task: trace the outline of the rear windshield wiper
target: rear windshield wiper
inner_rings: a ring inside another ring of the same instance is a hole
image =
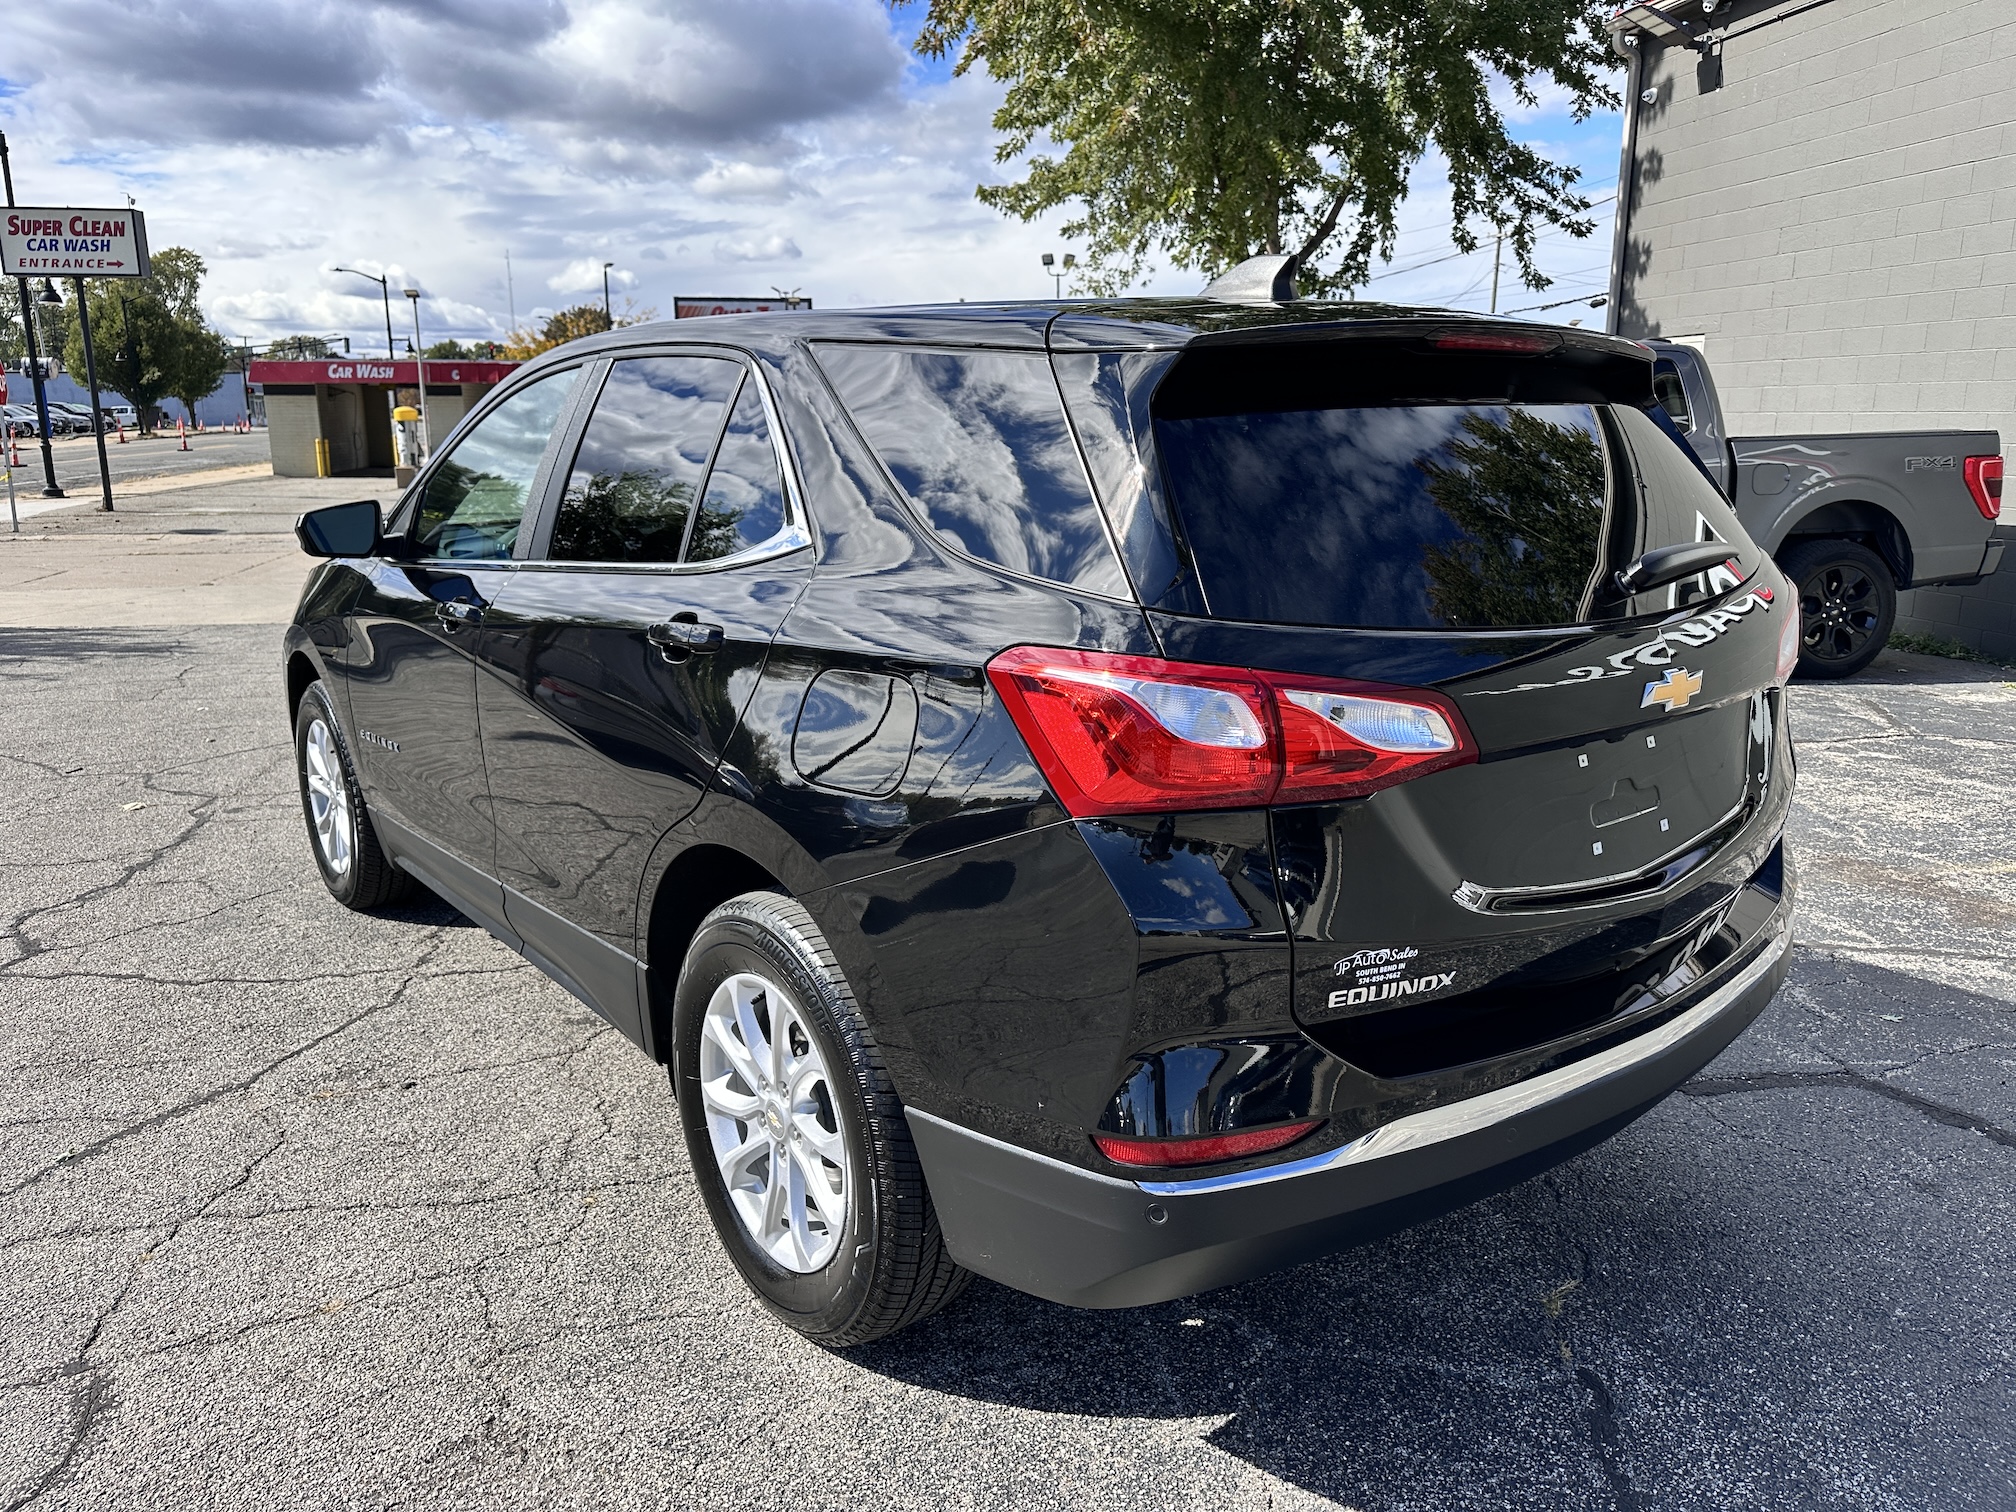
[[[1621,595],[1627,598],[1650,589],[1668,585],[1699,574],[1731,560],[1731,548],[1724,542],[1678,544],[1656,548],[1645,553],[1630,565],[1614,574],[1615,585]]]

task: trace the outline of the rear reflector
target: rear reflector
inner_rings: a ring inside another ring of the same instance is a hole
[[[1235,808],[1353,798],[1450,766],[1476,760],[1477,749],[1452,702],[1433,691],[1078,650],[1020,646],[1001,653],[988,665],[989,678],[1065,809],[1075,817]]]
[[[1967,457],[1964,463],[1964,475],[1967,487],[1981,515],[1991,521],[1998,519],[2000,514],[2003,474],[2003,459],[2000,455]]]
[[[1796,666],[1801,647],[1802,631],[1801,619],[1795,598],[1791,612],[1785,615],[1779,634],[1776,661],[1776,681],[1782,685],[1788,683]]]
[[[1193,1166],[1234,1160],[1274,1151],[1296,1142],[1321,1124],[1322,1119],[1310,1119],[1258,1129],[1189,1137],[1142,1139],[1095,1133],[1093,1140],[1103,1155],[1117,1164],[1145,1167]]]

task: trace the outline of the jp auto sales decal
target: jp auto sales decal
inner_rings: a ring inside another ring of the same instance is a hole
[[[1527,682],[1509,688],[1468,690],[1464,696],[1490,696],[1568,686],[1636,675],[1646,668],[1664,668],[1686,649],[1706,646],[1722,637],[1754,611],[1768,613],[1775,604],[1771,588],[1758,587],[1726,607],[1668,626],[1652,639],[1609,656],[1606,664],[1571,668],[1564,678],[1550,682]]]
[[[1354,980],[1358,985],[1332,992],[1328,998],[1328,1008],[1337,1009],[1422,993],[1438,992],[1453,983],[1455,973],[1429,973],[1416,976],[1410,963],[1418,956],[1419,950],[1410,946],[1362,950],[1337,960],[1334,968],[1337,975]]]

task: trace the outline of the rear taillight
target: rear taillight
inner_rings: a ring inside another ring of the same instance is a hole
[[[1020,647],[1001,653],[988,666],[989,677],[1061,802],[1076,817],[1164,811],[1234,808],[1357,797],[1435,770],[1477,759],[1476,748],[1452,702],[1430,691],[1077,650]]]
[[[1096,1134],[1093,1140],[1103,1155],[1117,1164],[1146,1167],[1190,1166],[1231,1161],[1281,1149],[1305,1136],[1323,1121],[1316,1118],[1258,1129],[1183,1137],[1148,1139]]]
[[[1965,482],[1978,510],[1986,520],[1998,520],[2001,507],[2003,472],[2003,459],[2000,455],[1967,457],[1964,463]]]

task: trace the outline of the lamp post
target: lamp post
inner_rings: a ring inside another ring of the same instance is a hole
[[[50,437],[51,433],[43,371],[39,358],[35,315],[32,309],[28,280],[25,276],[17,276],[20,311],[26,342],[26,355],[40,423],[40,444],[45,480],[42,497],[61,498],[67,496],[57,483]],[[16,204],[5,135],[0,132],[0,179],[4,179],[6,201],[9,208]]]
[[[413,338],[420,403],[422,460],[431,455],[432,442],[428,411],[425,372],[424,346],[422,342],[418,308],[420,292],[417,288],[406,288],[401,291],[411,302],[414,333]]]
[[[1061,279],[1077,267],[1074,253],[1065,253],[1060,268],[1053,253],[1046,252],[1041,254],[1040,261],[1046,273],[1053,277],[1055,297],[1061,300]]]
[[[368,274],[361,271],[344,267],[333,267],[332,271],[363,277],[380,285],[383,304],[388,361],[396,358],[389,303],[389,280],[386,276]]]
[[[605,329],[613,329],[613,313],[611,305],[609,277],[609,270],[614,266],[613,262],[605,261],[602,265],[602,276],[604,296],[605,320]]]
[[[389,303],[389,279],[383,275],[372,275],[358,270],[336,266],[333,271],[361,277],[379,284],[384,315],[388,362],[396,361],[396,357]],[[395,423],[390,420],[390,411],[396,408],[396,386],[388,382],[386,389],[388,405],[388,425]],[[246,400],[249,423],[249,385]],[[349,346],[346,339],[346,353]]]

